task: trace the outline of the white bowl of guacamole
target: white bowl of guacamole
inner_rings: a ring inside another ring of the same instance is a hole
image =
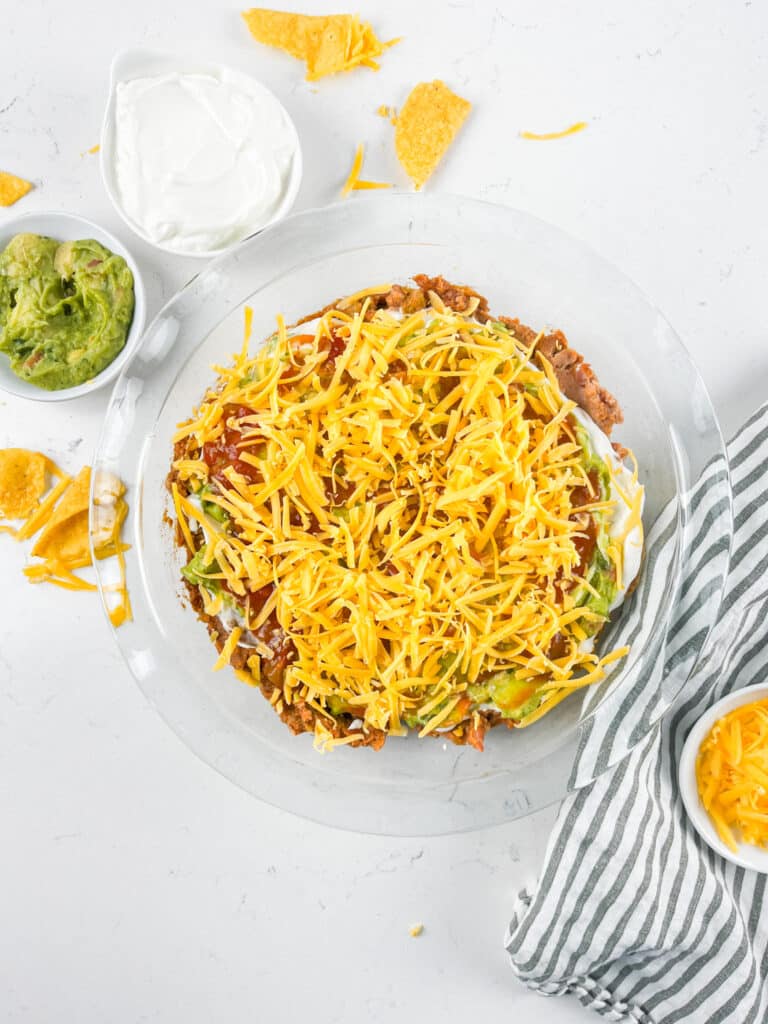
[[[118,239],[94,223],[75,215],[56,212],[25,215],[0,227],[0,389],[17,396],[46,401],[66,400],[90,393],[113,380],[135,351],[145,326],[146,304],[142,281],[134,259]]]

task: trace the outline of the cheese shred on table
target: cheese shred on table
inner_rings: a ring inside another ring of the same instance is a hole
[[[356,315],[329,309],[305,335],[278,320],[278,332],[253,356],[245,346],[231,367],[218,368],[219,381],[175,438],[186,441],[185,457],[173,464],[178,479],[188,482],[190,497],[172,492],[181,531],[190,548],[193,534],[205,569],[246,609],[245,594],[273,588],[260,617],[273,612],[296,651],[286,667],[280,702],[304,701],[322,717],[338,701],[365,725],[400,735],[415,718],[423,735],[460,720],[470,705],[467,690],[491,673],[513,671],[517,680],[544,687],[544,702],[536,716],[574,690],[603,678],[605,666],[628,652],[624,647],[598,657],[585,642],[606,619],[576,602],[584,513],[610,512],[613,502],[603,499],[586,472],[571,402],[563,396],[549,362],[534,356],[504,324],[454,313],[435,298],[432,309],[398,317],[383,309],[370,314],[367,299]],[[237,460],[214,473],[204,458],[204,446],[216,445],[231,428],[238,429]],[[205,485],[205,500],[229,516],[229,530],[201,512],[193,494]],[[238,627],[229,634],[216,667],[227,662],[243,633]],[[259,650],[247,658],[250,672],[258,680]],[[256,628],[260,621],[247,610],[242,629]],[[333,738],[319,725],[315,737],[321,747]]]
[[[520,131],[520,137],[527,140],[540,141],[547,141],[561,139],[579,133],[588,127],[588,122],[581,121],[573,124],[563,130],[543,133],[537,133],[529,131]]]
[[[341,191],[342,196],[348,195],[351,191],[383,189],[392,187],[390,183],[367,180],[360,179],[359,175],[362,169],[364,154],[364,146],[361,142],[357,147],[350,172]]]

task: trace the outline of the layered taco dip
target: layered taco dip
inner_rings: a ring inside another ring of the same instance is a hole
[[[179,425],[168,484],[173,500],[177,541],[187,550],[183,576],[190,600],[220,653],[215,667],[231,664],[244,681],[257,685],[292,732],[313,732],[320,747],[348,744],[380,747],[391,734],[439,735],[480,749],[491,726],[528,727],[570,694],[603,678],[608,665],[626,656],[629,648],[597,649],[597,638],[630,589],[641,567],[643,491],[626,450],[608,440],[622,410],[561,332],[538,333],[516,320],[490,314],[486,300],[471,289],[419,274],[410,286],[380,285],[340,300],[290,328],[278,317],[274,335],[252,347],[248,337],[233,364],[223,368],[189,420]]]

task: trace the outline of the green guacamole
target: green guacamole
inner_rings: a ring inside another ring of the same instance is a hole
[[[15,235],[0,256],[0,351],[8,355],[13,373],[44,390],[60,390],[87,382],[112,362],[124,347],[134,311],[133,276],[124,259],[92,239],[63,242],[29,233]]]

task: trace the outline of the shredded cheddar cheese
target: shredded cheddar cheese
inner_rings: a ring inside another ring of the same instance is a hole
[[[59,499],[70,485],[72,478],[57,469],[56,473],[60,478],[57,483],[51,490],[38,507],[27,519],[21,527],[16,531],[16,538],[20,541],[30,538],[44,526],[50,518]]]
[[[589,123],[581,121],[573,124],[564,130],[545,133],[536,133],[528,131],[520,131],[520,137],[527,140],[542,141],[554,140],[566,137],[577,133],[585,129]]]
[[[235,627],[227,638],[223,646],[219,656],[214,666],[214,670],[219,670],[229,663],[230,658],[236,648],[243,631],[241,627]]]
[[[696,773],[699,796],[723,842],[734,852],[738,849],[737,840],[761,847],[768,847],[768,698],[738,707],[718,720],[700,747],[696,763]]]
[[[390,188],[392,187],[391,183],[373,181],[369,180],[357,179],[352,186],[352,191],[361,190],[372,190]]]
[[[388,183],[360,179],[359,175],[362,169],[364,153],[364,147],[362,143],[358,145],[350,172],[341,192],[342,196],[348,195],[351,191],[362,190],[370,190],[388,188],[393,187]]]
[[[32,583],[47,582],[52,583],[64,589],[90,591],[97,591],[97,586],[74,573],[69,565],[54,559],[48,559],[42,562],[27,566],[22,570],[24,574]]]
[[[352,190],[362,168],[364,151],[364,147],[362,143],[357,146],[352,166],[341,192],[342,196],[346,196]]]
[[[190,479],[208,479],[207,498],[228,515],[231,529],[222,529],[174,487],[173,498],[184,539],[203,554],[208,578],[222,580],[235,601],[266,586],[274,588],[259,617],[243,625],[254,630],[272,613],[296,651],[285,671],[282,693],[272,692],[276,709],[301,699],[323,716],[332,698],[363,724],[398,735],[417,716],[421,736],[461,723],[470,705],[468,689],[492,673],[511,672],[544,701],[524,725],[577,688],[597,682],[627,647],[597,657],[583,643],[606,619],[575,602],[585,515],[609,513],[613,501],[574,501],[588,484],[572,411],[548,363],[531,364],[531,352],[502,324],[452,312],[435,298],[432,309],[399,318],[382,309],[369,316],[369,296],[387,288],[367,289],[338,306],[363,302],[357,313],[338,308],[323,313],[310,336],[297,327],[295,341],[279,317],[276,334],[253,356],[244,348],[231,367],[217,367],[220,377],[189,421],[179,425],[175,440],[186,440],[185,455],[173,464]],[[234,429],[238,456],[213,474],[203,455],[220,444],[231,445]],[[315,745],[322,750],[359,740],[355,734],[337,738],[318,720]],[[244,633],[237,626],[229,635],[214,667],[226,665]],[[255,654],[246,662],[256,678],[261,666]]]
[[[314,748],[317,752],[322,754],[330,752],[337,747],[355,744],[359,741],[359,736],[352,733],[346,736],[334,736],[328,728],[319,720],[315,728],[314,740],[313,744]],[[277,694],[279,691],[273,691]]]

